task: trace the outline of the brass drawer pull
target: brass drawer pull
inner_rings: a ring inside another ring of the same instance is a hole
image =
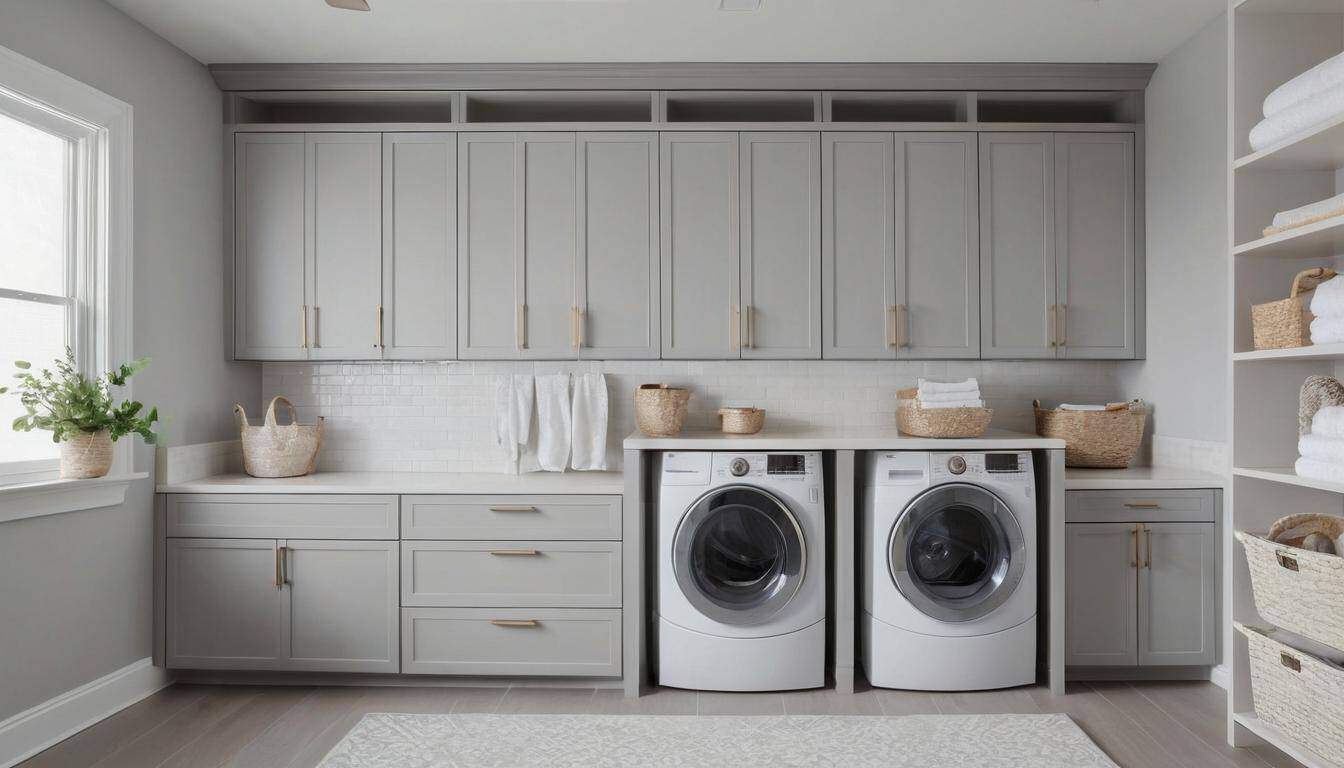
[[[499,513],[522,512],[535,512],[539,511],[536,506],[524,505],[500,505],[488,507],[489,511]]]
[[[489,555],[502,556],[537,556],[541,553],[535,549],[500,549],[498,550],[488,550]]]
[[[1135,509],[1161,509],[1161,504],[1157,501],[1129,501],[1122,503],[1126,508]]]
[[[1282,552],[1276,552],[1276,560],[1281,567],[1291,571],[1298,572],[1299,568],[1298,562],[1296,558]]]
[[[502,619],[491,619],[490,622],[492,625],[504,627],[522,627],[531,628],[540,626],[540,621],[533,619],[522,620]]]
[[[1295,672],[1301,672],[1301,664],[1300,660],[1290,655],[1291,654],[1281,652],[1281,665]]]

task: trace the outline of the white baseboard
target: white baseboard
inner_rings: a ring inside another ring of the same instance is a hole
[[[1227,664],[1220,664],[1213,667],[1210,672],[1210,682],[1225,690],[1228,690],[1231,680],[1231,670]]]
[[[172,679],[166,670],[153,666],[151,658],[145,658],[58,696],[0,722],[0,768],[9,768],[47,748],[147,697],[170,684]]]

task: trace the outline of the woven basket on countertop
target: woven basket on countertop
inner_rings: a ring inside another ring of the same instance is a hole
[[[1252,627],[1234,621],[1235,628],[1246,638],[1254,709],[1257,717],[1320,755],[1333,759],[1344,753],[1344,668],[1339,664],[1341,655],[1275,630]]]
[[[269,402],[262,426],[249,425],[245,409],[236,403],[234,410],[239,416],[244,468],[250,476],[271,478],[307,475],[314,471],[318,452],[322,443],[324,428],[324,417],[319,417],[316,425],[299,425],[294,405],[287,399],[278,395]],[[275,411],[277,402],[282,402],[289,408],[291,424],[277,425]]]
[[[1334,540],[1344,533],[1344,517],[1308,514],[1284,517],[1265,535],[1238,530],[1235,535],[1244,547],[1256,608],[1261,617],[1277,626],[1334,648],[1344,650],[1344,557],[1300,548],[1275,542],[1276,537],[1285,530],[1319,521],[1321,530]]]
[[[718,414],[722,421],[721,429],[724,433],[749,435],[760,432],[764,425],[765,419],[765,413],[764,409],[750,408],[727,407],[719,409]]]
[[[1132,461],[1140,446],[1148,411],[1140,400],[1123,403],[1110,404],[1105,411],[1050,410],[1041,408],[1040,401],[1035,400],[1034,405],[1037,435],[1064,440],[1066,444],[1066,467],[1125,468]]]
[[[638,387],[635,398],[636,420],[638,428],[643,434],[651,436],[670,436],[678,434],[681,430],[687,414],[690,390],[683,388],[676,388],[663,384],[645,384]]]
[[[917,400],[918,388],[909,388],[897,391],[898,406],[897,411],[898,428],[901,432],[912,436],[935,438],[973,438],[983,436],[988,428],[993,417],[993,410],[988,408],[922,408]]]
[[[1311,345],[1310,327],[1313,316],[1310,310],[1310,293],[1320,284],[1335,277],[1337,272],[1327,267],[1317,267],[1299,272],[1294,278],[1289,298],[1251,306],[1253,328],[1253,346],[1255,350],[1295,348]]]

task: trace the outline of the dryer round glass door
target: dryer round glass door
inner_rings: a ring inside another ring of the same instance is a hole
[[[680,589],[694,608],[709,618],[729,625],[753,625],[766,621],[789,603],[801,586],[805,572],[806,547],[803,530],[790,508],[773,494],[753,486],[739,485],[718,488],[699,498],[685,514],[675,534],[672,551],[673,569]]]
[[[1025,542],[1021,528],[1008,506],[994,492],[976,485],[953,483],[929,488],[909,503],[892,528],[888,542],[889,572],[898,590],[916,609],[935,619],[947,622],[966,622],[986,616],[1003,604],[1019,585],[1026,566]]]

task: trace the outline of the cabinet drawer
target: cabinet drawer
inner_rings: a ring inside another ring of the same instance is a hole
[[[409,606],[478,607],[500,606],[593,607],[619,607],[621,603],[621,544],[617,542],[520,542],[516,541],[454,542],[408,541],[402,543],[402,605]]]
[[[564,676],[619,676],[621,672],[621,609],[512,609],[402,608],[402,672],[406,674],[432,674]]]
[[[241,494],[172,494],[167,496],[166,536],[188,538],[272,538],[393,540],[398,538],[397,497],[390,495]]]
[[[1070,491],[1066,493],[1066,521],[1070,523],[1156,522],[1216,522],[1218,515],[1218,491],[1211,489],[1190,489],[1186,490],[1158,490]]]
[[[621,536],[621,498],[617,496],[521,495],[513,496],[453,495],[401,496],[403,539],[497,540],[619,540]]]

